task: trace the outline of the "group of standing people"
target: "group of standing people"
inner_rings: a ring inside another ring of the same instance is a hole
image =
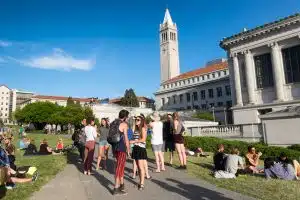
[[[74,143],[78,148],[82,160],[84,165],[84,174],[89,175],[91,174],[95,146],[98,141],[98,153],[96,169],[100,169],[102,158],[105,162],[108,156],[108,151],[111,147],[116,162],[115,165],[115,184],[113,194],[116,195],[121,195],[126,194],[124,183],[124,171],[127,158],[131,157],[133,161],[133,174],[132,178],[136,178],[136,173],[138,170],[139,180],[138,189],[143,190],[145,186],[145,179],[150,179],[147,160],[148,159],[146,147],[147,134],[148,129],[152,129],[151,138],[151,145],[155,156],[156,164],[156,174],[165,171],[164,151],[170,151],[170,164],[173,165],[173,153],[176,149],[179,155],[180,165],[179,169],[186,169],[186,158],[183,135],[184,129],[183,125],[179,117],[178,113],[168,114],[166,121],[162,122],[158,113],[155,111],[151,117],[151,122],[147,125],[145,116],[141,114],[132,118],[131,123],[129,121],[129,112],[126,110],[121,110],[117,119],[111,123],[105,118],[101,118],[101,125],[98,129],[94,123],[94,119],[84,119],[82,122],[82,126],[80,131],[72,137]],[[111,140],[113,137],[117,138],[116,141]],[[104,162],[104,167],[106,166]]]

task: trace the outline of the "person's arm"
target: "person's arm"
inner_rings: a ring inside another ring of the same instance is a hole
[[[94,129],[93,132],[93,137],[96,138],[97,138],[97,132],[96,128],[92,128]]]
[[[123,130],[124,136],[124,141],[126,146],[127,152],[128,154],[130,152],[130,148],[128,136],[128,125],[126,123],[122,123],[125,124],[122,126],[124,126]]]
[[[141,143],[145,143],[146,141],[146,139],[147,131],[145,127],[143,127],[142,130],[142,137],[138,140],[135,142]]]
[[[258,165],[258,159],[256,159],[252,158],[248,153],[246,157],[251,165],[256,166]]]
[[[239,160],[238,160],[240,168],[243,169],[244,169],[244,162],[242,158],[243,157],[239,157]]]

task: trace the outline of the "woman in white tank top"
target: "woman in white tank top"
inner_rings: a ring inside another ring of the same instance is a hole
[[[164,161],[163,152],[162,154],[163,140],[163,124],[160,120],[160,116],[159,116],[158,112],[154,112],[154,113],[151,117],[152,121],[153,120],[150,124],[150,126],[152,129],[152,140],[151,138],[152,149],[155,155],[156,163],[157,167],[156,172],[158,173],[162,171],[165,171]]]

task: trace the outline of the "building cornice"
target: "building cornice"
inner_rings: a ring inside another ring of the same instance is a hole
[[[276,106],[285,106],[285,105],[287,106],[295,104],[295,105],[300,104],[300,100],[293,100],[291,101],[275,102],[271,103],[261,104],[248,105],[240,106],[235,106],[230,109],[235,110],[240,110],[247,109],[260,108],[265,109],[263,108],[268,108]]]
[[[295,15],[292,15],[282,19],[266,24],[262,25],[250,30],[239,33],[227,38],[224,38],[220,43],[221,48],[225,49],[226,50],[233,46],[237,46],[242,42],[244,42],[265,35],[280,31],[282,29],[296,24],[300,24],[300,13],[296,13]]]

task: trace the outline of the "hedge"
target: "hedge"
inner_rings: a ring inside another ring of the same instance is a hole
[[[300,151],[300,144],[294,144],[296,145],[292,145],[287,148],[290,149]]]
[[[194,150],[199,147],[200,147],[206,152],[215,152],[217,149],[217,145],[222,143],[225,147],[225,152],[229,153],[232,148],[238,148],[240,152],[240,155],[244,155],[247,153],[248,147],[248,146],[253,145],[256,149],[258,152],[262,152],[263,154],[261,158],[263,159],[267,157],[278,157],[282,151],[287,154],[286,155],[291,159],[295,159],[299,160],[300,158],[300,151],[299,151],[292,149],[280,147],[270,146],[268,146],[262,143],[249,143],[241,141],[231,141],[213,137],[194,137],[186,136],[185,139],[185,147],[191,150]]]

